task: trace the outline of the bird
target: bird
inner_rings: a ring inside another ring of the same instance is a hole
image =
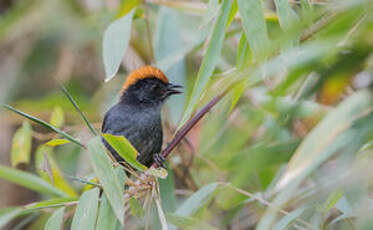
[[[123,86],[118,103],[111,107],[105,114],[101,130],[103,134],[110,134],[118,136],[124,136],[135,148],[138,152],[137,161],[149,168],[154,162],[159,166],[164,167],[165,158],[160,154],[163,141],[163,135],[161,113],[161,109],[166,99],[173,95],[183,93],[177,89],[182,88],[180,85],[171,84],[165,74],[158,68],[151,66],[144,66],[131,72],[127,77]],[[110,145],[103,137],[102,140],[105,146],[119,163],[125,161]]]

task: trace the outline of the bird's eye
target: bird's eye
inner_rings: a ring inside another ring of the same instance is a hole
[[[153,86],[152,84],[151,90],[154,91],[154,92],[159,90],[159,85],[158,84],[154,84]]]

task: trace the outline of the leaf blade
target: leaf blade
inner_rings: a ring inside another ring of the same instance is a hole
[[[67,139],[76,144],[79,146],[84,148],[84,146],[80,141],[68,134],[59,129],[44,121],[40,119],[18,110],[11,106],[6,104],[1,104],[0,106],[1,106],[26,118],[47,128],[52,131],[57,133],[63,136]]]
[[[101,142],[101,137],[96,137],[90,141],[88,145],[88,150],[90,154],[91,161],[93,165],[94,170],[102,185],[104,189],[104,192],[106,195],[116,216],[122,225],[124,225],[124,205],[123,188],[120,184],[118,177],[112,175],[116,175],[115,171],[109,158],[106,154],[105,148]]]
[[[68,195],[62,191],[56,188],[41,178],[36,176],[29,173],[24,172],[20,170],[14,169],[4,166],[0,166],[0,178],[14,183],[40,193],[46,194],[52,196],[67,197]]]
[[[260,0],[249,0],[251,1],[243,0],[238,0],[239,11],[242,18],[243,27],[246,37],[251,49],[253,54],[253,58],[256,60],[261,60],[265,58],[265,54],[269,44],[269,40],[268,36],[267,29],[262,6]]]
[[[119,225],[119,223],[112,209],[106,196],[107,195],[103,195],[102,197],[100,206],[99,211],[97,223],[96,230],[115,230],[117,225]]]
[[[48,220],[45,226],[44,230],[56,230],[61,229],[61,227],[63,222],[63,218],[65,209],[65,207],[62,207],[55,211],[52,215]]]
[[[82,228],[83,225],[85,230],[94,230],[96,221],[96,217],[98,206],[99,190],[98,188],[94,188],[83,193],[80,199],[77,207],[72,221],[71,230],[78,230]]]
[[[123,136],[116,136],[109,134],[103,134],[103,136],[108,143],[112,146],[123,159],[133,167],[141,171],[146,171],[147,167],[143,165],[136,160],[136,157],[138,153],[137,151],[127,139]]]
[[[78,104],[76,102],[72,96],[65,87],[61,84],[60,83],[60,87],[63,92],[65,95],[69,100],[74,107],[78,112],[89,129],[92,133],[93,135],[97,136],[98,134],[94,127],[93,126],[89,121],[88,119],[80,108]]]
[[[21,163],[29,163],[30,159],[31,149],[32,134],[32,130],[30,125],[28,122],[24,121],[21,128],[18,129],[14,135],[12,143],[11,156],[11,162],[13,167],[14,167]]]
[[[197,211],[206,204],[209,200],[210,195],[218,188],[218,183],[210,183],[212,184],[205,185],[190,197],[176,210],[175,214],[181,216],[186,217],[191,215]]]
[[[192,92],[182,119],[180,123],[178,128],[181,128],[186,121],[190,118],[195,109],[204,90],[207,85],[214,70],[221,52],[224,40],[226,27],[228,22],[230,10],[232,5],[232,1],[228,0],[223,0],[222,6],[218,17],[213,29],[211,39],[208,45],[206,53],[204,57],[195,82]]]
[[[108,81],[114,77],[117,72],[119,68],[128,46],[130,40],[130,36],[132,20],[134,14],[134,10],[131,10],[131,12],[120,18],[111,23],[104,33],[103,44],[103,58],[105,69],[106,77],[105,81]]]

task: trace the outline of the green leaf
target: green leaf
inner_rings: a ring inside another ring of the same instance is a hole
[[[61,229],[62,223],[63,223],[63,219],[65,208],[66,207],[61,207],[63,208],[60,208],[53,213],[51,217],[50,216],[45,226],[44,230],[57,230]]]
[[[261,4],[261,0],[249,0],[251,1],[243,0],[238,0],[239,11],[242,19],[243,27],[246,37],[251,49],[253,54],[253,58],[258,61],[265,59],[266,53],[267,48],[268,50],[269,41],[268,37],[266,24],[264,16],[263,9]]]
[[[236,62],[236,66],[237,70],[242,70],[247,67],[248,67],[251,61],[251,51],[248,42],[246,38],[245,33],[242,33],[241,36],[240,41],[238,46]]]
[[[165,7],[161,7],[158,14],[157,25],[154,34],[154,51],[157,65],[165,74],[171,83],[179,85],[186,86],[186,68],[185,57],[187,53],[191,51],[194,46],[190,46],[190,45],[184,41],[182,32],[183,26],[180,13],[175,10]],[[168,99],[167,104],[173,124],[176,124],[181,119],[186,99],[186,92],[177,96]],[[168,59],[170,55],[174,57],[162,65],[163,59]],[[185,51],[184,53],[180,53],[180,51]],[[189,47],[189,49],[184,49]],[[172,39],[168,38],[172,37]]]
[[[202,26],[206,26],[212,21],[218,10],[219,2],[219,0],[209,0],[208,3],[207,7],[207,11],[203,18]]]
[[[78,141],[80,140],[78,140],[66,133],[59,129],[44,121],[25,113],[16,109],[9,105],[5,104],[1,104],[1,106],[20,115],[45,127],[50,130],[60,134],[61,135],[65,137],[65,138],[78,145],[81,147],[83,147],[85,146]]]
[[[367,91],[358,91],[346,99],[336,108],[332,111],[328,113],[326,117],[308,134],[296,151],[287,165],[287,169],[277,184],[275,190],[280,191],[273,201],[272,206],[260,220],[257,227],[258,230],[269,230],[276,217],[277,209],[283,206],[286,202],[290,200],[298,187],[306,177],[307,177],[324,162],[335,154],[338,153],[346,155],[355,154],[366,140],[373,127],[366,124],[373,121],[373,98],[371,92]]]
[[[108,143],[112,146],[123,159],[133,167],[141,171],[146,171],[147,167],[143,165],[136,160],[136,157],[138,153],[137,151],[127,139],[123,136],[116,136],[109,134],[103,134],[103,136]]]
[[[343,191],[335,191],[329,195],[327,200],[326,201],[324,205],[323,211],[326,213],[332,209],[336,204],[343,196],[344,195]]]
[[[103,186],[104,192],[110,203],[116,216],[120,222],[123,227],[124,223],[124,204],[123,187],[120,182],[109,158],[106,153],[105,147],[103,145],[101,141],[101,137],[98,136],[91,140],[88,145],[88,151],[89,151],[94,170],[102,186]]]
[[[365,113],[373,108],[373,102],[372,95],[367,91],[361,91],[352,95],[341,103],[337,108],[329,113],[312,131],[303,141],[294,154],[288,164],[287,169],[277,185],[277,189],[280,189],[291,183],[295,180],[302,180],[323,162],[331,156],[335,151],[336,146],[330,147],[334,144],[338,144],[339,147],[344,145],[348,142],[343,141],[341,142],[336,142],[338,136],[351,127],[351,126],[356,119],[364,115],[368,115]]]
[[[60,145],[64,145],[65,144],[70,143],[70,141],[65,139],[53,139],[44,144],[51,147],[55,147]]]
[[[78,230],[82,229],[82,227],[86,230],[94,230],[95,228],[96,218],[98,206],[99,192],[100,192],[98,188],[94,188],[94,189],[84,192],[80,198],[79,202],[77,207],[72,221],[71,230]]]
[[[21,208],[17,208],[1,214],[0,217],[0,229],[1,229],[8,223],[20,214],[21,214],[22,210]]]
[[[140,219],[142,219],[144,216],[144,210],[140,204],[138,200],[133,197],[131,197],[129,201],[129,203],[132,215]]]
[[[286,215],[278,221],[276,225],[274,226],[272,230],[281,230],[288,229],[287,227],[293,222],[304,212],[304,208],[300,208],[293,211]]]
[[[98,217],[97,223],[96,230],[115,230],[117,225],[120,225],[110,205],[106,196],[107,195],[103,195],[101,199],[101,202]]]
[[[176,204],[175,188],[175,184],[174,177],[172,169],[168,168],[168,176],[164,179],[158,179],[159,183],[160,195],[162,203],[162,206],[166,213],[167,212],[171,212],[175,211],[177,203]]]
[[[291,30],[299,21],[298,15],[296,13],[292,8],[288,0],[275,0],[276,9],[280,24],[281,28],[286,32],[290,32]],[[299,35],[295,35],[297,36],[292,36],[296,38],[294,39],[293,37],[293,42],[290,38],[289,41],[284,42],[286,43],[285,44],[284,48],[290,47],[295,44],[298,43],[299,37]]]
[[[77,197],[77,193],[69,184],[64,178],[60,169],[57,164],[53,154],[53,148],[45,145],[40,145],[36,151],[35,158],[35,167],[38,173],[42,178],[70,196],[73,197]]]
[[[231,112],[236,105],[238,101],[244,92],[245,90],[245,86],[246,86],[244,82],[238,82],[232,89],[232,100],[230,110]]]
[[[238,5],[237,0],[233,0],[233,2],[229,13],[227,25],[227,27],[226,25],[227,29],[233,20],[238,11]]]
[[[288,31],[293,25],[299,21],[299,19],[296,13],[291,7],[290,3],[286,0],[275,0],[276,9],[278,16],[280,24],[280,25],[284,31]]]
[[[60,87],[63,92],[65,95],[69,100],[74,107],[79,113],[83,120],[86,124],[88,128],[89,128],[93,135],[97,136],[98,134],[96,130],[94,129],[93,125],[89,122],[87,118],[76,102],[72,96],[65,87],[61,84],[60,83]]]
[[[181,216],[171,213],[167,213],[166,216],[167,220],[172,224],[183,229],[197,229],[212,230],[216,230],[218,229],[214,227],[205,222],[202,221],[196,218],[191,217],[187,217]]]
[[[46,208],[60,207],[65,205],[68,203],[69,203],[77,201],[77,198],[73,198],[69,197],[70,198],[56,198],[48,200],[37,202],[29,204],[24,207],[26,211],[37,210],[41,209]]]
[[[20,163],[29,163],[31,150],[32,132],[31,125],[27,122],[23,122],[22,127],[16,131],[13,138],[11,154],[11,158],[12,166],[14,167],[18,165]]]
[[[182,119],[179,125],[179,129],[186,121],[188,121],[195,109],[205,88],[207,85],[212,75],[216,65],[219,59],[224,40],[226,27],[227,25],[232,2],[231,0],[223,0],[222,6],[220,10],[219,15],[215,24],[213,30],[210,42],[208,44],[207,49],[205,54],[194,85],[191,96],[187,104],[186,110]]]
[[[36,176],[29,173],[24,172],[20,170],[15,169],[4,166],[0,166],[0,178],[11,182],[16,184],[27,188],[37,192],[52,196],[56,196],[67,197],[67,194],[53,186],[41,178]]]
[[[132,11],[123,17],[118,19],[111,23],[104,33],[103,44],[103,59],[105,68],[106,78],[105,80],[108,81],[114,77],[117,72],[119,68],[128,46],[130,40],[132,19],[133,18],[134,10],[130,10]]]
[[[62,108],[59,106],[57,106],[53,109],[50,120],[50,124],[58,128],[61,128],[63,126],[64,122],[64,114]]]
[[[212,183],[207,185],[206,185],[200,189],[191,196],[176,210],[175,214],[184,217],[190,216],[206,205],[210,200],[211,199],[209,199],[214,191],[216,191],[217,187],[218,187],[218,183]]]
[[[143,0],[124,0],[126,1],[121,1],[121,4],[118,17],[122,17],[129,13],[132,9],[139,5],[142,1]]]

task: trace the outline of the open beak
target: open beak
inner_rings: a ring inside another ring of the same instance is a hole
[[[178,90],[176,90],[182,88],[182,86],[180,85],[176,85],[169,83],[171,84],[168,84],[167,88],[166,95],[169,96],[176,94],[179,94],[183,92]]]

